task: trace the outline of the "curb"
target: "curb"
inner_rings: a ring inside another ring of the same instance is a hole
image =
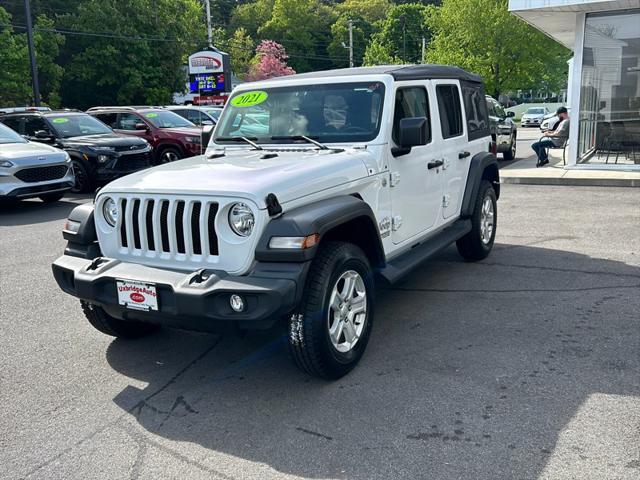
[[[500,181],[503,184],[538,185],[569,186],[584,186],[607,187],[640,187],[640,178],[632,179],[608,178],[574,178],[552,177],[515,177],[501,176]]]

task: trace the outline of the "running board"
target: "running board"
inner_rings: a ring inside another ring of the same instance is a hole
[[[379,274],[390,283],[395,283],[417,267],[426,260],[446,247],[471,231],[472,225],[471,220],[467,219],[460,219],[431,238],[417,245],[408,251],[388,262],[386,266],[379,270]]]

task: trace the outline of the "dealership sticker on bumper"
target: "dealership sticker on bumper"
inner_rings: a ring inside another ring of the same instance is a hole
[[[140,282],[121,280],[117,280],[118,300],[119,304],[131,309],[144,310],[158,310],[156,285]]]

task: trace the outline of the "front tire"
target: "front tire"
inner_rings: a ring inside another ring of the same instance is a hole
[[[472,223],[472,230],[456,242],[459,254],[467,261],[474,261],[481,260],[487,257],[491,251],[494,243],[497,223],[497,201],[495,191],[491,183],[487,180],[483,180],[480,185],[473,212],[471,219]]]
[[[113,317],[107,314],[103,308],[82,300],[80,302],[84,315],[92,326],[100,332],[114,337],[132,339],[144,337],[158,330],[158,326],[146,323],[134,321],[124,321]]]
[[[160,151],[158,159],[158,164],[164,164],[179,160],[183,157],[182,152],[178,148],[172,147],[166,147]]]
[[[72,159],[71,165],[74,175],[75,180],[74,185],[70,190],[74,193],[86,193],[91,192],[94,186],[94,182],[90,175],[89,170],[86,165],[79,160],[75,159]]]
[[[360,248],[350,243],[330,241],[321,245],[309,271],[302,301],[297,311],[290,317],[288,336],[290,351],[296,365],[307,374],[328,379],[337,379],[345,375],[355,367],[364,353],[372,329],[374,313],[374,286],[372,270],[367,258]]]

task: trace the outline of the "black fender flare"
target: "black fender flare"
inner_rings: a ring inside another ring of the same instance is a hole
[[[85,258],[95,258],[101,255],[96,232],[94,220],[94,204],[88,203],[75,207],[70,213],[67,220],[69,222],[78,222],[79,226],[76,234],[68,230],[63,230],[63,238],[68,242],[65,251],[65,255],[75,256]]]
[[[462,203],[460,216],[464,218],[469,217],[473,214],[473,210],[480,185],[483,179],[492,183],[498,199],[500,195],[500,186],[498,162],[496,156],[489,152],[477,153],[471,160],[465,190]]]
[[[304,262],[313,259],[319,245],[325,238],[346,240],[345,235],[353,236],[348,238],[363,249],[374,267],[383,267],[385,262],[384,252],[375,216],[370,206],[358,197],[350,195],[343,195],[319,201],[293,209],[271,220],[267,225],[257,245],[255,255],[256,260],[260,262]],[[314,234],[320,234],[320,242],[313,247],[303,250],[269,249],[269,242],[272,237],[281,236],[303,237]]]

